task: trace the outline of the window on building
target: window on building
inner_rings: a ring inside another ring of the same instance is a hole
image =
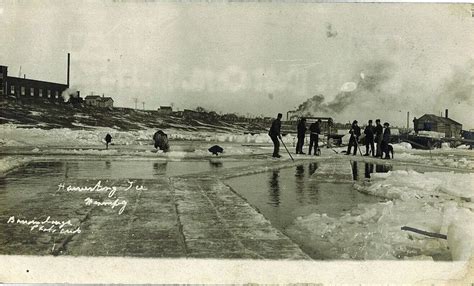
[[[50,91],[48,88],[47,93],[48,98],[52,97],[51,96],[51,89]]]
[[[424,130],[428,131],[432,131],[433,127],[433,123],[431,122],[424,122]]]
[[[55,93],[55,98],[59,98],[59,93],[57,90]]]
[[[21,94],[23,97],[26,93],[26,91],[25,87],[22,86],[21,89]]]
[[[16,86],[12,85],[10,87],[10,92],[11,94],[15,94],[15,87]]]
[[[39,90],[39,97],[43,97],[43,92],[42,91],[44,90],[40,89]]]
[[[30,96],[34,96],[34,88],[30,88]]]

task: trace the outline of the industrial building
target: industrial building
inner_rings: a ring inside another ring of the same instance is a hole
[[[101,96],[92,94],[85,97],[84,102],[86,106],[100,107],[103,108],[112,108],[113,106],[114,100],[110,97],[106,97],[103,95]]]
[[[462,130],[462,124],[453,120],[448,117],[448,110],[446,109],[445,113],[445,117],[439,116],[432,114],[426,114],[419,118],[416,118],[413,120],[414,124],[414,128],[415,132],[424,131],[432,131],[442,133],[444,133],[446,138],[460,138]]]
[[[35,99],[42,98],[54,102],[64,102],[62,94],[65,90],[69,88],[70,68],[70,54],[68,54],[67,63],[67,83],[65,84],[44,81],[29,79],[27,79],[25,75],[23,78],[10,76],[8,74],[8,67],[6,66],[0,65],[0,96],[11,96],[20,99]]]
[[[168,115],[173,114],[173,110],[171,106],[159,106],[161,107],[157,109],[159,110],[157,110],[159,114]]]

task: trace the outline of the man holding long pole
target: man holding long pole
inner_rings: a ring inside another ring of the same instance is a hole
[[[357,153],[357,149],[359,148],[358,143],[358,139],[361,134],[360,129],[357,124],[358,124],[357,120],[354,120],[351,126],[350,133],[351,134],[348,147],[346,154],[346,155],[350,155],[351,153],[351,148],[354,147],[353,155],[356,155]]]
[[[282,114],[278,112],[277,118],[273,121],[270,129],[268,134],[270,137],[274,145],[273,157],[275,158],[279,158],[282,156],[280,155],[279,154],[279,145],[280,147],[279,139],[281,139],[281,133],[280,135],[281,126],[281,122]]]

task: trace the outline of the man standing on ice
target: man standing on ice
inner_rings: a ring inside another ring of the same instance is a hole
[[[382,158],[382,138],[383,128],[381,124],[380,123],[380,119],[376,119],[375,134],[375,141],[377,145],[376,152],[376,157]]]
[[[375,156],[374,139],[374,127],[372,124],[372,120],[369,120],[367,125],[364,131],[365,136],[366,154],[365,152],[364,156],[369,156],[369,145],[370,145],[372,156]]]
[[[305,138],[305,133],[307,129],[306,126],[306,119],[303,117],[302,117],[299,122],[297,128],[297,139],[296,154],[304,154],[303,149],[304,142]]]
[[[112,137],[108,132],[105,138],[106,144],[106,148],[108,151],[108,145],[111,143]]]
[[[389,150],[389,146],[391,133],[388,122],[385,122],[383,126],[384,126],[385,129],[383,133],[382,146],[382,150],[385,155],[384,159],[390,159]]]
[[[319,120],[317,122],[313,122],[310,126],[310,142],[308,155],[311,155],[311,151],[314,144],[314,155],[317,155],[318,153],[319,135],[321,132],[321,119],[317,119]]]
[[[271,127],[268,133],[274,145],[273,157],[278,158],[282,157],[279,154],[279,140],[277,139],[281,139],[281,133],[280,135],[281,126],[281,122],[282,114],[278,112],[277,118],[273,120]]]
[[[349,132],[351,134],[348,147],[346,154],[346,155],[350,155],[351,151],[351,148],[354,147],[353,155],[355,155],[357,154],[358,142],[358,138],[359,138],[361,134],[360,127],[356,124],[358,124],[358,120],[354,120],[351,126],[351,128]]]

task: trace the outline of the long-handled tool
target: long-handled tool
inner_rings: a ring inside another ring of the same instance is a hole
[[[361,156],[363,156],[358,142],[358,138],[356,136],[355,139],[356,146],[358,149]]]
[[[294,159],[289,151],[286,146],[282,139],[283,138],[279,138],[287,152],[292,160],[293,162],[294,160]]]

